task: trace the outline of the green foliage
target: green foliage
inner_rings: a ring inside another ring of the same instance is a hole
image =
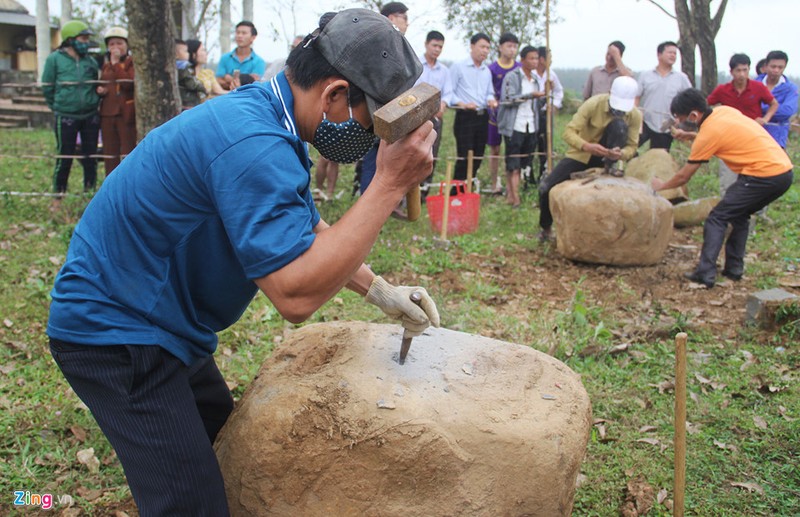
[[[113,26],[120,26],[127,27],[127,17],[124,0],[73,0],[73,17],[79,19],[85,20],[96,34],[93,38],[98,41],[102,41],[104,31]]]
[[[447,13],[447,27],[452,28],[460,28],[466,35],[466,39],[478,32],[482,32],[490,36],[492,43],[496,45],[501,34],[508,32],[516,34],[522,45],[531,44],[543,34],[545,29],[545,0],[526,0],[514,1],[510,0],[482,1],[478,2],[467,0],[444,0],[444,6]]]

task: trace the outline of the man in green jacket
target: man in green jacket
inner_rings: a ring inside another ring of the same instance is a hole
[[[84,157],[81,161],[84,171],[84,192],[93,190],[96,184],[97,160],[89,157],[96,154],[100,124],[98,109],[100,99],[96,92],[96,84],[90,81],[98,80],[99,68],[97,62],[88,55],[89,38],[93,33],[84,21],[72,20],[63,25],[61,32],[63,40],[59,48],[50,54],[46,60],[41,80],[43,93],[49,107],[55,115],[54,127],[58,152],[54,173],[54,190],[58,193],[66,193],[72,158],[63,157],[75,155],[77,138],[80,133],[81,141],[81,153]]]

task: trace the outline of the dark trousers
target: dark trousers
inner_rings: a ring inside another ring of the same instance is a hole
[[[481,164],[488,138],[488,114],[485,110],[480,112],[469,110],[458,110],[455,116],[454,131],[458,159],[454,168],[454,179],[467,180],[467,161],[468,151],[472,150],[474,155],[473,168],[473,178],[476,178]]]
[[[126,122],[121,114],[114,116],[105,116],[101,117],[101,129],[103,140],[103,153],[112,157],[104,159],[104,166],[106,175],[110,174],[119,164],[123,155],[127,155],[132,151],[136,144],[136,130],[135,123]]]
[[[793,174],[791,170],[780,175],[768,178],[758,178],[750,176],[739,175],[736,181],[726,192],[723,198],[710,213],[704,224],[704,239],[699,263],[695,271],[703,282],[713,284],[716,278],[716,260],[725,241],[725,261],[724,270],[732,276],[742,276],[744,269],[744,260],[748,235],[750,216],[784,194],[792,184]],[[729,224],[733,227],[726,242],[725,233]]]
[[[562,182],[569,180],[571,174],[591,168],[604,166],[612,163],[608,159],[596,156],[591,156],[589,162],[585,163],[569,158],[562,159],[556,166],[553,171],[540,181],[539,192],[540,216],[539,224],[542,229],[550,229],[553,224],[553,220],[549,205],[549,194],[551,189]],[[627,142],[628,126],[622,118],[615,118],[607,126],[599,143],[609,149],[616,147],[623,148]]]
[[[89,408],[117,454],[124,469],[132,494],[142,516],[202,515],[213,516],[229,515],[221,472],[211,444],[233,409],[232,397],[212,357],[200,361],[189,367],[157,345],[130,345],[89,346],[66,343],[51,339],[50,348],[55,361],[76,393]]]
[[[513,131],[511,137],[504,136],[506,156],[506,172],[519,171],[532,165],[532,154],[534,150],[536,141],[537,133],[533,133]]]
[[[425,182],[428,186],[432,183],[436,166],[436,159],[437,159],[441,142],[442,126],[442,121],[436,118],[432,118],[431,121],[433,124],[433,129],[437,132],[437,136],[432,148],[432,151],[434,159],[430,175],[426,178]],[[421,191],[421,199],[424,201],[429,193],[429,189],[424,187]],[[438,190],[436,190],[437,194]]]
[[[547,144],[549,136],[547,133],[547,115],[546,111],[540,111],[538,116],[539,128],[537,132],[536,148],[536,152],[541,153],[539,155],[539,171],[538,178],[535,179],[538,184],[545,172],[547,165],[547,154],[548,148]],[[553,119],[551,116],[551,122]]]
[[[56,115],[54,127],[58,155],[74,155],[76,151],[77,139],[79,133],[81,138],[81,153],[84,157],[81,161],[84,173],[84,191],[89,191],[95,189],[97,172],[97,160],[87,156],[96,154],[100,127],[100,115],[93,115],[85,119],[77,119]],[[72,163],[72,158],[57,158],[54,173],[54,190],[59,193],[63,193],[67,191],[68,180]]]
[[[641,134],[639,140],[638,146],[640,147],[650,140],[650,149],[657,149],[655,148],[670,150],[673,139],[670,133],[661,133],[654,131],[645,123]]]

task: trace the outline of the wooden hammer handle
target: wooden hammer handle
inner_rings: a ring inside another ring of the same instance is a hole
[[[414,222],[420,217],[421,211],[421,202],[420,189],[419,185],[415,185],[406,195],[407,213],[408,221]]]

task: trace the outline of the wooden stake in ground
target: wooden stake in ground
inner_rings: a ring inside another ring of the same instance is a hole
[[[474,164],[474,154],[473,150],[469,150],[467,157],[467,173],[465,193],[471,193],[472,191],[473,170]]]
[[[452,175],[453,163],[449,160],[446,164],[446,173],[444,195],[443,202],[442,225],[440,235],[440,241],[447,242],[447,231],[449,214],[451,181]],[[470,157],[472,152],[470,151]]]
[[[546,104],[546,128],[547,140],[546,144],[547,160],[547,169],[548,175],[552,170],[552,162],[553,140],[552,136],[553,126],[553,103],[552,94],[553,82],[551,78],[551,72],[550,68],[551,60],[550,37],[550,0],[546,0],[546,52],[547,58],[546,73],[547,81],[545,87],[547,103]]]
[[[675,355],[676,359],[675,374],[675,400],[674,423],[675,432],[674,437],[674,493],[673,516],[678,517],[684,517],[684,504],[686,457],[686,349],[687,333],[681,332],[676,335],[676,348]]]

